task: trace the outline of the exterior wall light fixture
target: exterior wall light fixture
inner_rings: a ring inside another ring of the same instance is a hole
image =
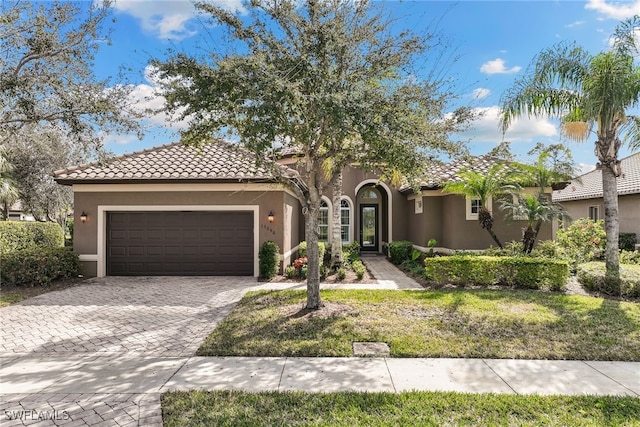
[[[88,216],[83,210],[80,216],[80,219],[82,223],[86,223]]]
[[[268,215],[268,219],[269,223],[273,223],[274,221],[274,215],[273,211],[270,211]]]

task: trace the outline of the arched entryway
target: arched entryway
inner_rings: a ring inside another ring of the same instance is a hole
[[[376,182],[363,182],[358,187],[356,192],[355,221],[356,238],[359,242],[363,252],[382,252],[383,245],[390,240],[390,214],[389,210],[390,202],[390,195],[387,189],[382,185]]]

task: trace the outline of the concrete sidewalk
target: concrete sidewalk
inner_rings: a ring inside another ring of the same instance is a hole
[[[513,394],[620,395],[640,397],[640,363],[634,362],[518,360],[509,359],[346,358],[245,357],[167,357],[113,356],[74,357],[45,355],[2,360],[1,377],[12,381],[11,392],[4,388],[0,401],[7,402],[24,401],[30,395],[79,398],[102,394],[117,395],[131,395],[156,394],[174,390],[202,389],[207,390],[283,391],[296,390],[312,392],[328,392],[341,391],[400,392],[410,390],[449,391],[476,393],[488,392]]]

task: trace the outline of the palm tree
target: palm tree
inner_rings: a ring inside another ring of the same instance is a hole
[[[626,136],[632,148],[640,146],[640,118],[627,114],[627,110],[637,105],[640,99],[640,69],[633,59],[638,52],[635,35],[640,23],[640,16],[623,22],[616,28],[611,49],[594,56],[575,44],[561,44],[543,51],[535,58],[527,74],[517,82],[503,97],[501,125],[504,132],[519,115],[559,117],[562,123],[561,128],[564,135],[576,141],[584,141],[594,132],[596,137],[595,152],[602,170],[603,192],[607,241],[605,254],[606,266],[606,280],[611,283],[619,283],[618,220],[617,177],[621,174],[618,152]]]
[[[465,170],[458,173],[460,181],[446,183],[443,190],[450,193],[463,195],[472,198],[479,199],[481,205],[478,211],[478,218],[480,226],[488,231],[492,238],[501,249],[504,247],[493,230],[493,217],[487,202],[489,198],[517,191],[518,185],[506,183],[509,178],[513,176],[513,172],[500,165],[494,165],[484,174],[471,170]]]
[[[555,185],[571,179],[570,173],[573,169],[569,160],[557,164],[548,165],[551,158],[551,151],[560,149],[556,144],[549,147],[541,147],[536,162],[532,164],[517,164],[518,170],[518,177],[522,186],[534,186],[538,187],[537,195],[519,195],[515,201],[506,200],[502,202],[501,209],[506,210],[508,217],[515,218],[523,218],[528,221],[528,225],[523,234],[524,253],[531,252],[543,223],[556,219],[569,218],[561,204],[551,202],[550,191]]]
[[[543,192],[536,195],[529,194],[521,195],[517,195],[515,200],[505,199],[501,201],[501,209],[507,212],[507,218],[511,219],[526,220],[527,226],[523,233],[523,252],[527,254],[533,250],[534,245],[543,223],[557,218],[559,219],[567,217],[565,210],[560,204],[550,201]]]

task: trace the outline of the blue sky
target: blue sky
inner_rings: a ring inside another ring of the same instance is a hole
[[[434,31],[449,41],[451,57],[458,57],[456,62],[446,61],[443,71],[453,80],[459,103],[470,105],[484,113],[461,138],[471,140],[470,147],[473,154],[484,154],[503,139],[497,123],[500,97],[524,71],[538,52],[561,41],[574,41],[595,54],[608,47],[608,38],[619,21],[640,12],[640,0],[613,3],[607,0],[571,1],[512,1],[384,1],[380,5],[389,9],[398,20],[396,26],[420,33]],[[99,78],[115,76],[120,65],[128,68],[127,76],[136,86],[133,97],[141,108],[162,106],[162,98],[155,96],[154,82],[149,78],[149,58],[165,58],[168,47],[187,52],[205,51],[211,43],[218,43],[216,28],[206,28],[189,1],[177,0],[117,0],[111,45],[103,45],[96,58],[95,71]],[[571,149],[575,160],[586,170],[594,165],[593,141],[578,144],[561,140],[556,122],[546,119],[524,119],[517,120],[505,136],[520,159],[526,160],[525,153],[538,142],[549,143],[563,142]],[[148,129],[142,141],[131,135],[106,135],[106,148],[118,154],[139,150],[178,140],[176,130],[185,124],[167,124],[165,115],[150,116],[146,123]],[[241,0],[209,0],[242,14]],[[625,147],[619,157],[626,157],[630,153]]]

